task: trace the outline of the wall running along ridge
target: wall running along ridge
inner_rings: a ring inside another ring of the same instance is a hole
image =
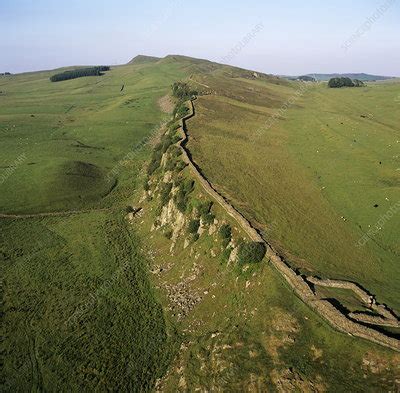
[[[269,243],[265,240],[245,217],[238,211],[220,194],[216,191],[212,185],[205,177],[192,158],[190,151],[186,147],[188,140],[186,121],[195,115],[195,110],[193,102],[188,100],[189,113],[180,120],[180,127],[178,131],[183,138],[178,144],[182,150],[184,162],[189,166],[192,173],[198,180],[206,192],[232,217],[236,220],[252,241],[263,243],[266,248],[266,255],[271,263],[292,288],[298,297],[337,330],[347,334],[365,339],[400,352],[400,341],[363,324],[364,323],[386,326],[392,326],[399,327],[399,321],[393,312],[384,306],[377,304],[374,297],[355,283],[338,280],[324,280],[312,276],[304,277],[294,271],[277,253]],[[337,288],[342,288],[351,290],[365,303],[372,309],[381,315],[376,316],[359,313],[345,314],[338,309],[328,300],[318,298],[312,287],[316,285]]]

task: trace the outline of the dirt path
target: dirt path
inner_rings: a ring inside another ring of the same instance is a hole
[[[339,280],[324,280],[312,276],[304,277],[294,271],[290,266],[257,231],[248,220],[225,199],[214,187],[194,161],[187,146],[188,139],[186,122],[195,115],[195,109],[192,101],[188,101],[190,113],[181,120],[180,132],[183,138],[179,145],[182,150],[183,158],[204,189],[229,215],[233,217],[248,235],[251,240],[263,243],[267,250],[266,255],[271,263],[287,282],[299,298],[328,322],[334,328],[344,333],[362,338],[390,348],[396,351],[400,351],[400,341],[393,337],[372,328],[371,325],[386,326],[400,326],[399,321],[394,312],[385,306],[377,303],[374,296],[357,284],[351,282]],[[367,314],[357,313],[357,315],[344,313],[341,308],[337,308],[335,299],[322,299],[317,296],[314,289],[315,285],[337,288],[344,288],[352,291],[372,310],[380,315],[376,317],[369,315],[365,318]]]

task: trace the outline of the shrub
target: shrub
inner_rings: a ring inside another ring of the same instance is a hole
[[[211,201],[207,201],[199,204],[197,209],[199,213],[200,216],[203,216],[208,214],[209,213],[212,206],[212,202]]]
[[[212,224],[214,222],[215,216],[214,214],[210,213],[207,214],[203,216],[202,217],[204,223],[208,225]]]
[[[229,260],[230,254],[231,256],[232,248],[230,247],[226,247],[223,251],[221,255],[221,257],[224,262],[228,262]]]
[[[173,171],[175,168],[176,162],[172,159],[171,159],[167,161],[165,166],[165,170],[168,171]]]
[[[161,161],[162,155],[160,151],[156,150],[152,152],[154,153],[153,154],[152,159],[148,166],[147,171],[147,173],[149,176],[153,174],[159,167],[161,163]]]
[[[184,161],[180,160],[177,163],[176,167],[175,168],[178,172],[182,171],[186,166],[187,165]]]
[[[228,224],[224,224],[220,227],[219,232],[219,233],[223,240],[224,239],[231,239],[232,233],[231,226]]]
[[[168,239],[171,239],[173,234],[173,231],[170,229],[169,229],[164,232],[164,236]]]
[[[202,219],[205,224],[210,224],[214,221],[215,215],[213,215],[210,211],[213,204],[211,201],[205,201],[207,202],[200,203],[197,209],[198,209],[198,212]]]
[[[182,139],[180,135],[176,134],[172,137],[172,144],[176,144],[177,143]]]
[[[181,82],[175,82],[172,86],[172,95],[180,100],[187,100],[198,94],[197,91],[191,89],[187,83]]]
[[[189,109],[182,101],[175,106],[173,113],[174,118],[175,118],[179,119],[184,117],[189,111]]]
[[[150,189],[149,183],[149,179],[147,177],[144,181],[143,186],[144,190],[147,191]]]
[[[161,206],[165,206],[168,202],[170,198],[170,193],[172,189],[172,183],[163,183],[161,189],[160,198],[161,196]]]
[[[175,202],[178,209],[180,211],[183,213],[186,211],[188,202],[188,195],[193,191],[194,185],[194,181],[189,179],[188,180],[184,180],[180,182],[178,186],[178,190],[175,196]]]
[[[196,219],[192,220],[188,223],[188,232],[192,234],[197,233],[198,230],[200,226],[200,220]]]
[[[170,149],[171,156],[175,157],[175,158],[179,157],[182,153],[181,149],[177,146],[172,146]]]
[[[127,214],[128,213],[132,213],[136,211],[135,210],[132,206],[128,205],[125,210]]]
[[[196,242],[199,238],[200,237],[198,233],[195,233],[191,235],[191,238],[193,242]]]
[[[260,262],[263,258],[265,254],[266,250],[264,243],[254,242],[244,242],[239,246],[238,255],[238,263],[242,264],[247,263],[256,263]]]

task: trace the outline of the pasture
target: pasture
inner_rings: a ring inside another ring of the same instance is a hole
[[[247,79],[223,75],[199,76],[199,81],[214,90],[215,94],[200,97],[196,103],[196,117],[190,120],[188,125],[192,138],[188,144],[193,156],[208,177],[266,236],[288,259],[293,265],[305,273],[313,273],[322,277],[347,279],[357,282],[377,296],[377,300],[385,303],[399,311],[399,233],[399,214],[400,190],[399,186],[400,144],[399,135],[400,113],[396,98],[400,92],[400,83],[370,83],[367,87],[356,89],[327,89],[326,84],[278,84],[274,81],[263,79]],[[381,219],[391,209],[390,218]]]

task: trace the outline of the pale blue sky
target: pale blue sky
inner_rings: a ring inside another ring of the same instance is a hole
[[[269,1],[265,0],[227,1],[207,0],[195,2],[180,0],[148,0],[144,1],[126,0],[71,0],[67,1],[49,0],[0,0],[0,71],[21,72],[31,70],[50,69],[67,65],[96,64],[124,64],[137,54],[161,56],[169,54],[181,54],[218,61],[228,56],[228,63],[269,73],[290,74],[341,72],[362,72],[400,76],[400,0],[337,0],[323,2],[319,0],[300,1],[292,0]],[[245,46],[239,44],[260,22],[263,26]],[[382,6],[386,8],[369,26],[364,23]],[[237,44],[241,49],[232,51]]]

